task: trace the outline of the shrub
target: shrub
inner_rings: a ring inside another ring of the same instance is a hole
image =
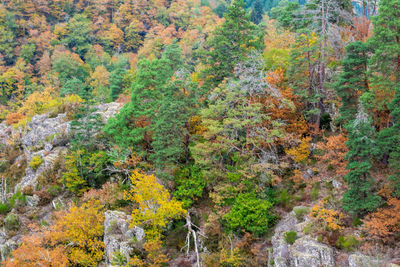
[[[355,236],[349,235],[351,236],[339,236],[338,241],[337,239],[336,245],[338,248],[346,250],[348,252],[350,252],[355,251],[355,250],[359,244],[359,242]]]
[[[112,264],[116,266],[125,266],[127,264],[127,260],[125,256],[119,251],[118,251],[114,253],[112,257]]]
[[[37,170],[42,163],[43,163],[43,159],[38,155],[35,155],[31,160],[29,163],[29,165],[33,170]]]
[[[318,187],[314,187],[312,190],[311,195],[311,199],[314,201],[318,200],[320,191]]]
[[[289,231],[284,233],[284,238],[285,242],[292,245],[295,241],[297,238],[297,232],[293,231]]]
[[[0,203],[0,214],[6,215],[11,209],[9,205],[10,204],[4,203]]]
[[[19,191],[18,191],[10,198],[9,202],[9,206],[10,204],[11,208],[18,208],[24,206],[26,202],[26,196]]]
[[[4,225],[6,229],[6,230],[11,231],[18,230],[20,225],[18,215],[11,213],[4,219]]]
[[[206,185],[205,179],[199,167],[192,166],[189,168],[185,168],[179,172],[176,178],[177,187],[174,195],[177,199],[183,201],[183,208],[189,208],[193,203],[196,200],[203,195],[203,191]]]
[[[268,201],[257,198],[256,194],[254,192],[250,193],[243,193],[238,196],[233,205],[230,212],[223,216],[223,219],[228,229],[232,231],[242,230],[243,229],[258,236],[265,233],[275,222],[277,217],[272,213],[272,204]]]
[[[55,197],[56,196],[61,192],[61,187],[57,185],[51,185],[47,190],[48,193]]]
[[[305,215],[309,213],[310,210],[309,207],[295,207],[293,210],[296,216],[297,220],[302,221],[303,221]]]

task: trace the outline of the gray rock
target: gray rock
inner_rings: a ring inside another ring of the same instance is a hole
[[[27,202],[27,206],[31,207],[35,207],[39,204],[40,198],[35,194],[32,196],[27,196],[26,198]]]
[[[104,232],[105,254],[106,260],[106,264],[110,265],[114,254],[119,251],[123,255],[124,255],[128,261],[132,251],[135,246],[140,248],[144,240],[145,235],[143,229],[136,226],[131,229],[129,226],[129,221],[132,217],[120,211],[105,211]]]
[[[333,267],[335,263],[334,260],[334,252],[332,248],[324,244],[322,244],[313,239],[309,237],[302,237],[304,238],[297,239],[294,244],[290,248],[290,266],[297,267],[317,267],[322,266],[329,267]]]
[[[359,253],[355,253],[355,254],[350,255],[348,259],[349,263],[349,267],[380,267],[384,265],[384,261],[376,257],[373,257],[365,255]]]
[[[319,243],[315,240],[309,237],[304,235],[304,227],[308,222],[308,217],[304,216],[305,222],[299,222],[293,210],[283,218],[276,226],[274,235],[271,240],[273,247],[273,251],[272,258],[273,256],[274,267],[318,267],[322,266],[329,267],[334,267],[334,250],[330,247],[324,244]],[[284,239],[284,234],[289,231],[296,231],[298,238],[293,245],[288,245]],[[298,209],[303,207],[294,207]]]

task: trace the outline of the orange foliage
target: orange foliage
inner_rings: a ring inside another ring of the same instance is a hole
[[[344,228],[340,225],[342,224],[343,215],[341,212],[331,209],[325,207],[326,205],[326,201],[322,201],[317,204],[313,206],[309,215],[312,220],[328,230],[333,231],[341,230]]]
[[[280,69],[272,71],[270,71],[267,74],[266,81],[272,86],[278,89],[283,98],[272,98],[267,101],[272,101],[275,107],[272,111],[271,118],[273,120],[281,120],[286,122],[285,129],[290,136],[285,136],[289,139],[293,139],[293,135],[294,136],[298,137],[305,134],[308,130],[308,126],[303,116],[299,111],[302,105],[298,100],[298,99],[293,93],[292,89],[285,84],[284,71]],[[283,99],[289,101],[286,103],[279,103],[278,101],[282,100]]]
[[[319,142],[316,147],[324,152],[324,154],[315,156],[320,160],[329,164],[328,167],[328,171],[331,167],[335,174],[340,176],[344,176],[349,171],[346,168],[347,162],[344,158],[348,150],[346,144],[347,138],[343,133],[335,136],[324,137],[324,142]]]
[[[6,117],[6,122],[9,126],[10,125],[17,123],[22,120],[26,118],[26,116],[18,112],[14,112],[16,113],[9,113]]]
[[[42,234],[35,234],[28,236],[22,237],[22,245],[14,251],[12,253],[12,258],[2,263],[2,266],[9,267],[25,267],[36,266],[57,267],[68,266],[68,259],[66,255],[66,252],[63,246],[56,246],[55,248],[47,247],[45,246],[46,242],[46,234],[40,233]]]
[[[397,241],[396,239],[400,233],[400,200],[395,198],[391,198],[387,201],[388,206],[380,209],[377,211],[369,215],[364,221],[364,226],[367,234],[371,239],[384,241],[382,242],[387,243],[393,243]]]

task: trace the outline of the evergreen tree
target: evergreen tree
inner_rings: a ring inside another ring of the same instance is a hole
[[[250,20],[255,24],[259,24],[262,20],[263,15],[264,13],[263,6],[261,0],[257,0],[253,5],[252,7],[251,16]]]
[[[246,12],[243,0],[234,0],[226,13],[224,14],[225,20],[221,26],[215,30],[214,36],[209,43],[210,49],[204,63],[210,67],[204,72],[212,86],[215,86],[221,82],[224,78],[233,74],[233,70],[237,63],[244,59],[250,48],[260,48],[262,43],[261,37],[258,37],[256,33],[256,26],[250,21],[250,17]]]
[[[189,125],[189,119],[195,114],[196,100],[194,93],[190,85],[185,81],[186,77],[182,77],[183,79],[176,78],[172,81],[168,83],[163,97],[160,101],[160,107],[157,114],[154,119],[153,124],[154,131],[152,138],[153,139],[152,146],[155,153],[152,155],[156,168],[165,175],[160,176],[168,177],[168,174],[164,168],[173,167],[180,163],[187,163],[189,160],[189,144],[190,140]]]
[[[376,77],[377,78],[376,82],[387,87],[394,89],[396,84],[400,82],[400,5],[400,0],[381,0],[379,3],[379,10],[377,15],[372,18],[373,28],[374,33],[369,42],[372,48],[376,48],[370,61],[370,65],[373,71],[377,73],[380,78]]]
[[[378,138],[378,142],[381,156],[385,157],[386,155],[389,159],[389,166],[393,174],[388,177],[392,181],[393,189],[393,193],[396,197],[400,197],[400,86],[397,86],[396,93],[394,98],[391,102],[389,106],[392,124],[392,126],[384,129],[379,132]]]
[[[114,102],[123,91],[123,80],[124,76],[126,73],[126,68],[127,62],[125,59],[121,59],[116,65],[110,75],[109,81],[110,79],[111,98]]]
[[[363,215],[368,212],[371,212],[378,208],[380,204],[380,198],[374,191],[374,181],[370,174],[370,171],[372,167],[372,159],[375,154],[376,156],[377,149],[374,141],[375,135],[375,131],[371,124],[369,116],[364,112],[362,104],[361,104],[356,118],[352,124],[348,126],[349,138],[347,144],[349,151],[346,156],[346,158],[349,162],[347,166],[348,172],[345,177],[346,182],[348,187],[343,197],[343,209],[355,215]]]
[[[104,130],[113,140],[116,144],[123,148],[132,147],[140,156],[146,156],[151,149],[153,121],[157,114],[160,104],[160,99],[162,99],[165,92],[165,87],[171,77],[176,70],[180,68],[178,62],[182,62],[180,51],[177,47],[177,44],[173,44],[166,48],[161,59],[155,59],[151,61],[144,59],[138,62],[138,69],[135,80],[132,85],[132,89],[131,102],[124,106],[116,117],[110,119]],[[172,51],[170,50],[175,50],[175,55]]]
[[[356,115],[358,107],[358,97],[360,95],[368,90],[367,65],[367,55],[368,49],[364,42],[358,41],[349,44],[346,48],[347,53],[346,58],[342,61],[343,69],[337,81],[334,86],[338,95],[341,99],[342,105],[340,108],[340,115],[339,122],[344,123],[350,122]]]

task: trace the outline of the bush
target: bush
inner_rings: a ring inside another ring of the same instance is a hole
[[[43,163],[43,159],[40,156],[36,155],[31,159],[31,161],[29,163],[29,168],[30,166],[33,170],[37,170],[42,163]]]
[[[224,223],[230,231],[235,231],[243,229],[257,236],[264,234],[275,222],[277,218],[272,212],[272,204],[268,201],[257,198],[256,194],[254,192],[250,193],[243,193],[238,196],[235,201],[232,207],[230,212],[223,216]]]
[[[195,201],[203,195],[203,191],[206,185],[205,179],[199,167],[192,166],[189,168],[185,168],[180,171],[177,176],[176,179],[177,186],[174,195],[177,199],[182,201],[184,208],[190,208],[194,201]]]
[[[60,193],[62,189],[61,188],[60,186],[56,185],[51,185],[47,190],[48,193],[55,197],[56,196]]]
[[[304,216],[310,212],[310,211],[309,207],[295,207],[293,210],[296,216],[297,220],[302,221],[304,220]]]
[[[294,243],[297,238],[297,232],[293,231],[289,231],[284,233],[284,238],[285,242],[291,245]]]
[[[9,204],[5,203],[0,203],[0,214],[5,215],[12,209],[10,207]]]
[[[336,245],[338,248],[346,250],[348,252],[350,252],[355,251],[359,244],[359,242],[356,237],[355,237],[351,235],[349,236],[339,236],[338,241],[337,239]]]
[[[13,208],[18,208],[24,206],[26,202],[26,196],[19,191],[18,191],[10,198],[9,203],[10,207]]]
[[[6,230],[10,231],[14,230],[18,230],[20,225],[18,215],[11,213],[4,219],[4,225],[6,229]]]

